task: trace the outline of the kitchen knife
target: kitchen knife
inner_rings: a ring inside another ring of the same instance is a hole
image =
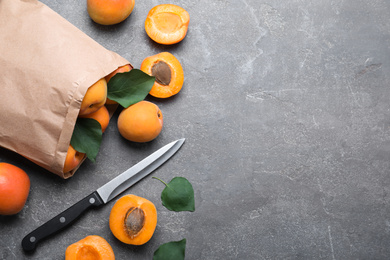
[[[177,152],[184,142],[184,138],[170,143],[161,148],[138,163],[113,179],[99,188],[91,194],[64,211],[36,229],[23,238],[22,243],[22,248],[26,251],[31,251],[35,249],[39,241],[61,230],[70,224],[79,217],[83,212],[92,207],[96,207],[105,204],[155,170]]]

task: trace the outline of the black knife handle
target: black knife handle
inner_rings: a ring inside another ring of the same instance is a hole
[[[38,242],[47,237],[59,231],[67,226],[75,220],[85,211],[91,207],[95,207],[104,204],[97,192],[96,191],[91,194],[78,202],[58,215],[53,218],[36,229],[23,238],[22,243],[22,248],[26,251],[31,251],[35,249]]]

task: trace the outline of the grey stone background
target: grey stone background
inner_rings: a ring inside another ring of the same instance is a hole
[[[0,259],[63,259],[67,246],[89,235],[100,235],[110,243],[118,259],[152,259],[153,253],[162,243],[187,238],[186,259],[390,259],[390,249],[390,0],[364,0],[290,0],[230,0],[170,1],[185,8],[191,15],[189,30],[185,40],[173,46],[159,45],[150,40],[144,30],[144,21],[149,10],[162,1],[136,1],[134,11],[125,22],[114,26],[101,26],[92,22],[87,13],[85,1],[43,1],[47,5],[103,46],[122,55],[138,68],[145,57],[164,51],[172,52],[180,61],[185,72],[185,84],[178,96],[165,100],[146,97],[161,108],[164,116],[164,127],[160,136],[150,143],[138,144],[124,140],[117,130],[115,114],[106,132],[96,163],[86,161],[72,179],[63,180],[9,151],[0,148],[0,160],[15,164],[27,171],[31,180],[31,191],[25,207],[17,216],[0,218]],[[118,241],[109,230],[108,217],[114,202],[87,213],[71,227],[41,243],[34,254],[25,254],[20,247],[21,239],[28,233],[163,145],[182,137],[187,138],[184,146],[169,162],[127,192],[150,199],[157,206],[158,224],[152,240],[142,246],[129,246]],[[195,192],[196,212],[170,212],[161,205],[160,195],[164,185],[150,176],[156,176],[167,181],[177,176],[186,177],[193,185]]]

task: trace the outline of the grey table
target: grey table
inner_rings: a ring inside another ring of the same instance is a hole
[[[0,259],[63,259],[67,246],[89,235],[101,235],[111,244],[118,259],[152,259],[153,253],[161,244],[187,238],[186,259],[390,259],[390,10],[390,0],[363,1],[359,0],[327,1],[291,0],[260,1],[256,0],[172,1],[188,10],[192,19],[185,41],[173,46],[163,46],[150,41],[143,28],[147,12],[160,1],[137,1],[133,13],[124,23],[107,27],[94,24],[87,14],[85,1],[43,1],[47,5],[106,48],[119,53],[138,68],[145,57],[164,51],[172,52],[181,62],[185,73],[185,83],[181,92],[173,98],[162,100],[146,97],[161,108],[164,116],[164,127],[160,136],[150,143],[138,144],[125,141],[117,130],[115,114],[105,134],[96,164],[87,160],[72,179],[63,180],[9,151],[0,148],[0,160],[15,164],[27,171],[31,180],[31,191],[25,207],[17,216],[0,218]],[[118,241],[109,230],[108,219],[113,203],[87,213],[71,227],[43,242],[34,254],[25,254],[20,247],[21,238],[36,227],[74,203],[166,143],[182,137],[186,137],[186,143],[172,159],[152,175],[167,181],[177,176],[184,176],[194,185],[196,204],[196,212],[171,212],[161,205],[160,195],[164,185],[150,176],[126,192],[147,198],[157,206],[158,224],[153,238],[144,246],[129,246]]]

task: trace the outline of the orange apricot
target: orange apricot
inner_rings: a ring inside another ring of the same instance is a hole
[[[105,104],[107,96],[107,84],[105,78],[102,78],[99,80],[90,87],[88,89],[85,94],[80,107],[79,116],[82,116],[95,112],[101,107]]]
[[[68,246],[65,252],[65,260],[115,260],[114,252],[110,244],[103,238],[99,236],[95,235],[90,235],[82,239],[75,243]]]
[[[98,109],[97,111],[87,115],[81,116],[79,117],[86,118],[90,118],[94,119],[100,123],[102,129],[102,133],[105,131],[109,123],[110,117],[110,115],[108,110],[105,105]]]
[[[130,15],[134,8],[135,0],[87,0],[87,10],[89,15],[93,21],[99,24],[106,25],[111,25],[119,23],[123,21]]]
[[[123,196],[117,200],[111,210],[109,218],[109,227],[114,236],[123,243],[135,245],[142,245],[149,241],[153,235],[157,224],[157,211],[155,205],[150,201],[144,198],[131,194]]]
[[[147,142],[151,141],[157,137],[160,133],[162,129],[163,125],[163,116],[161,111],[157,105],[151,102],[143,100],[124,109],[120,113],[117,121],[118,129],[121,135],[126,139],[135,142]]]
[[[109,82],[109,81],[112,77],[118,73],[128,72],[133,68],[128,64],[125,65],[118,68],[114,71],[105,77],[106,81]]]
[[[133,68],[128,64],[125,65],[120,67],[105,77],[105,78],[107,82],[108,83],[110,79],[118,73],[128,72]],[[117,104],[117,102],[109,99],[108,97],[105,104]]]
[[[63,173],[65,173],[69,172],[78,166],[82,160],[84,158],[85,154],[77,151],[72,147],[74,146],[69,145],[63,169]]]
[[[154,7],[150,10],[145,21],[145,30],[149,37],[156,42],[162,44],[168,45],[177,43],[184,39],[187,32],[190,19],[189,13],[181,7],[173,4],[162,4]]]
[[[155,97],[160,98],[167,98],[172,96],[178,93],[181,89],[183,85],[184,81],[184,74],[183,69],[179,61],[175,56],[168,52],[161,52],[161,53],[145,58],[141,64],[140,69],[144,72],[156,78],[155,82],[149,94]]]
[[[22,210],[25,204],[29,194],[30,188],[30,180],[26,172],[20,168],[11,164],[2,162],[0,164],[0,215],[12,215],[16,214]]]

